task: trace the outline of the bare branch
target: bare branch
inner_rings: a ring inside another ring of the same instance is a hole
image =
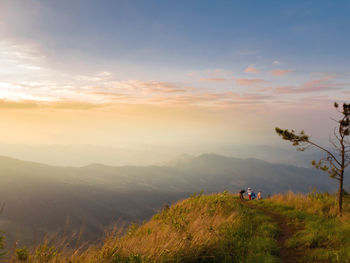
[[[339,171],[340,168],[335,165],[332,158],[329,156],[328,156],[326,160],[327,160],[327,161],[332,167],[338,171]]]
[[[338,135],[336,131],[337,131],[336,126],[333,131],[333,134],[335,138],[339,141],[341,140]]]
[[[333,145],[333,149],[338,150],[339,150],[339,148],[336,144],[332,139],[331,137],[329,140],[329,141],[331,145],[332,147]]]
[[[349,160],[345,165],[344,163],[344,169],[349,166],[350,162]],[[347,159],[350,160],[350,158]]]
[[[336,161],[337,164],[341,166],[341,164],[335,156],[330,152],[326,149],[320,146],[313,142],[308,140],[307,142],[316,147],[322,150],[332,157],[334,161]]]

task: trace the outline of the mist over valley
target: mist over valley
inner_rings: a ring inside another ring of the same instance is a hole
[[[51,237],[57,234],[65,233],[70,235],[83,229],[83,240],[93,242],[101,239],[105,230],[117,222],[120,226],[129,224],[133,222],[139,223],[149,218],[166,204],[185,198],[196,192],[204,191],[204,193],[219,192],[226,190],[236,193],[241,189],[252,187],[257,191],[262,191],[264,196],[291,190],[297,192],[308,192],[314,187],[321,191],[328,191],[332,192],[336,190],[336,183],[324,174],[312,168],[306,168],[285,164],[275,164],[257,159],[242,159],[213,154],[204,154],[196,157],[184,155],[164,165],[140,166],[111,166],[99,164],[93,164],[81,167],[65,167],[53,166],[19,160],[7,157],[0,157],[0,177],[2,182],[0,186],[0,200],[5,205],[0,222],[0,228],[5,231],[9,246],[17,239],[22,244],[31,244],[35,239],[40,240],[45,236]]]

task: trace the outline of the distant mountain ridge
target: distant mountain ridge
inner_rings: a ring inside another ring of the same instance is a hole
[[[20,233],[19,239],[30,243],[34,235],[41,237],[45,233],[54,234],[64,227],[68,217],[70,222],[69,230],[76,231],[84,224],[86,230],[84,238],[90,240],[100,237],[106,226],[118,219],[126,222],[141,221],[150,217],[163,205],[185,197],[194,192],[220,192],[226,189],[236,193],[240,188],[252,187],[256,190],[261,190],[266,195],[290,190],[304,192],[308,192],[312,186],[324,191],[336,191],[336,181],[329,178],[324,174],[313,169],[302,168],[290,165],[269,163],[258,159],[242,159],[222,156],[215,154],[205,154],[195,157],[187,157],[170,165],[146,166],[109,166],[96,164],[80,167],[63,167],[46,165],[38,163],[22,161],[6,157],[0,157],[0,203],[5,203],[5,209],[0,218],[0,229],[5,230],[10,241],[16,240],[16,233]]]
[[[139,145],[119,147],[110,147],[90,145],[40,145],[36,146],[15,144],[0,144],[0,155],[12,157],[18,159],[58,166],[70,166],[79,167],[95,163],[117,166],[125,165],[144,166],[167,163],[171,163],[175,160],[183,158],[187,156],[196,156],[205,152],[214,152],[222,155],[240,158],[255,158],[274,163],[285,163],[309,168],[311,160],[320,158],[320,153],[316,151],[310,150],[303,152],[298,152],[291,147],[286,149],[274,146],[262,145],[242,145],[232,144],[214,145],[192,146],[188,145],[184,147],[153,145]]]

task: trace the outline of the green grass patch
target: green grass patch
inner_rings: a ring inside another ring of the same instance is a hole
[[[288,200],[285,205],[280,199],[274,200],[273,198],[257,202],[254,203],[257,205],[266,208],[286,216],[290,221],[290,223],[302,228],[293,235],[287,242],[287,247],[297,248],[303,250],[305,255],[303,262],[350,262],[350,223],[346,220],[327,213],[328,209],[320,209],[320,211],[313,213],[307,211],[313,208],[300,205],[300,200],[293,205],[293,200]],[[315,202],[325,202],[325,207],[329,207],[335,199],[328,194],[318,194],[311,198],[315,198]]]

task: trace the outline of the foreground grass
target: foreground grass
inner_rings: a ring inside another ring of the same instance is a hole
[[[191,262],[279,262],[278,253],[275,238],[278,233],[277,225],[271,219],[260,212],[242,206],[235,197],[224,192],[220,194],[206,195],[196,195],[165,208],[148,222],[140,226],[131,225],[125,234],[121,235],[116,231],[109,234],[101,247],[90,247],[84,250],[76,250],[58,249],[47,244],[42,245],[20,258],[20,253],[26,254],[26,250],[18,252],[9,262],[69,262],[73,263],[88,262]]]
[[[286,216],[294,224],[299,225],[301,230],[296,233],[293,237],[288,240],[287,245],[290,247],[294,247],[304,251],[304,258],[300,260],[303,262],[350,262],[350,196],[345,196],[344,209],[343,217],[340,218],[337,213],[337,204],[335,196],[327,193],[320,193],[314,192],[307,195],[288,193],[284,195],[276,195],[266,200],[255,202],[258,205],[274,211]]]

